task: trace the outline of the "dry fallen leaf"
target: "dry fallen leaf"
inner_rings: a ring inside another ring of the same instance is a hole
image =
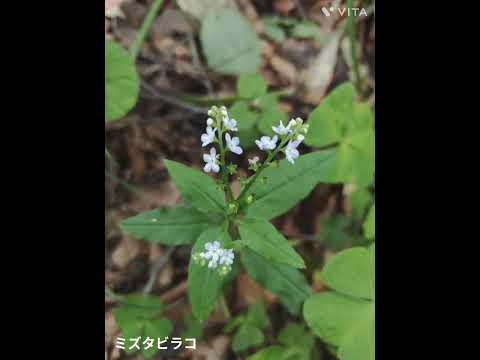
[[[125,235],[120,243],[116,248],[112,254],[112,260],[113,264],[117,266],[121,269],[125,268],[129,264],[133,261],[140,252],[140,245],[139,241],[132,237],[127,235]]]
[[[305,101],[315,105],[318,104],[325,94],[332,80],[334,71],[336,65],[339,45],[343,30],[339,30],[332,34],[327,44],[309,67],[302,73],[301,78],[302,83],[304,84],[305,90],[303,97]]]
[[[126,0],[105,0],[105,16],[109,18],[113,18],[117,17],[124,18],[125,16],[120,8],[120,5]]]
[[[275,71],[278,72],[281,77],[288,81],[289,82],[287,83],[294,84],[297,77],[297,71],[294,65],[286,60],[278,56],[274,55],[270,60],[270,64]]]

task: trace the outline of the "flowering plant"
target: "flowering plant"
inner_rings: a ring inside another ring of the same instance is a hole
[[[344,165],[345,159],[338,151],[339,146],[327,146],[321,150],[300,156],[299,145],[310,137],[309,126],[300,118],[293,119],[286,124],[281,121],[271,129],[275,135],[261,137],[254,142],[265,156],[256,156],[248,160],[250,176],[238,178],[241,188],[238,196],[234,196],[230,184],[231,176],[236,175],[236,166],[231,160],[244,153],[237,135],[238,127],[237,120],[230,117],[226,108],[213,106],[208,112],[205,133],[201,135],[201,144],[205,151],[203,155],[203,171],[198,171],[171,160],[165,160],[165,164],[185,203],[176,207],[151,210],[122,221],[122,229],[140,238],[168,245],[193,245],[188,273],[188,292],[193,314],[199,320],[205,320],[215,307],[225,285],[233,280],[242,268],[258,283],[277,295],[288,311],[298,315],[304,302],[312,293],[311,288],[299,269],[305,268],[305,263],[289,242],[269,221],[285,212],[307,196],[319,182],[334,183],[344,182],[353,178]],[[322,120],[312,118],[316,124]],[[277,159],[283,154],[284,160]]]

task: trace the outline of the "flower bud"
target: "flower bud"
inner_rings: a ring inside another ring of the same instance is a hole
[[[246,203],[250,205],[252,202],[253,204],[254,199],[253,195],[249,195],[246,200]]]

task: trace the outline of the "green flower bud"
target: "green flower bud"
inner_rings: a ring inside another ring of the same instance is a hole
[[[253,203],[254,199],[253,195],[249,195],[246,200],[246,203],[249,204]]]

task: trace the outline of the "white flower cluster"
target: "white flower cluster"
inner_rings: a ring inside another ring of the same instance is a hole
[[[221,275],[225,275],[231,270],[231,266],[234,261],[234,253],[232,249],[226,249],[222,248],[219,241],[215,241],[211,243],[207,242],[204,247],[206,251],[198,253],[193,255],[193,260],[202,266],[206,265],[210,268],[218,268]]]
[[[227,110],[223,105],[221,108],[213,107],[209,110],[208,115],[206,133],[201,135],[202,148],[216,142],[223,141],[220,137],[225,133],[226,148],[233,153],[239,155],[243,153],[243,150],[240,146],[240,139],[237,137],[233,137],[226,131],[231,131],[233,132],[238,131],[237,122],[236,120],[229,117]],[[216,149],[212,147],[210,150],[210,154],[204,154],[203,159],[206,164],[203,169],[207,173],[211,171],[217,173],[220,171],[219,160],[219,154],[216,153]],[[218,130],[218,139],[216,134]]]
[[[294,164],[294,160],[300,156],[299,152],[297,148],[304,139],[304,134],[308,134],[308,124],[303,124],[303,120],[301,118],[297,118],[290,121],[286,127],[280,119],[278,126],[272,126],[272,130],[282,138],[289,141],[283,151],[284,151],[287,159],[290,163]],[[260,150],[267,151],[274,150],[277,146],[278,136],[276,135],[271,138],[268,136],[263,136],[258,140],[254,140]]]

